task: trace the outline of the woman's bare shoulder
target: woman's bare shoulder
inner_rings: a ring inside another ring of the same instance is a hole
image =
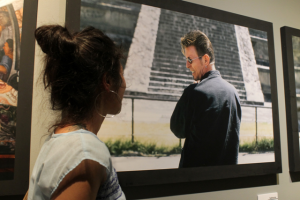
[[[84,160],[71,171],[67,174],[59,184],[59,185],[50,198],[53,200],[72,199],[76,200],[87,199],[87,200],[92,199],[96,199],[97,192],[100,186],[105,183],[106,179],[107,179],[106,168],[95,161],[86,159]]]

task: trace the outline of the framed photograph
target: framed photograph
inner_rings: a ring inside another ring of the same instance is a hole
[[[0,94],[0,188],[0,196],[15,195],[24,195],[28,189],[29,179],[30,147],[32,95],[34,56],[34,46],[35,48],[34,32],[36,25],[37,1],[21,0],[0,1]]]
[[[300,30],[288,27],[281,27],[281,32],[282,54],[283,60],[284,84],[285,90],[286,112],[288,142],[289,164],[290,172],[300,172],[300,162],[299,143],[300,121]]]
[[[178,0],[77,0],[77,5],[73,2],[67,4],[66,26],[74,31],[81,30],[88,26],[93,26],[103,31],[123,49],[125,58],[121,63],[124,69],[124,74],[127,84],[121,113],[113,118],[105,120],[97,136],[108,146],[111,153],[113,165],[118,172],[119,180],[122,188],[162,187],[168,185],[170,190],[169,195],[179,194],[171,185],[184,185],[188,187],[197,182],[204,181],[208,184],[214,180],[229,180],[237,185],[243,178],[252,177],[274,175],[281,172],[281,162],[277,92],[273,31],[272,23],[239,15]],[[234,86],[238,94],[241,106],[241,123],[238,137],[239,143],[237,163],[225,165],[221,164],[207,165],[185,168],[179,168],[182,150],[185,146],[185,139],[176,137],[170,129],[170,120],[175,107],[182,95],[185,88],[194,83],[192,74],[186,66],[187,61],[181,51],[180,39],[191,30],[199,30],[206,34],[213,46],[215,55],[215,66],[224,80]],[[134,198],[148,198],[153,196],[142,195]],[[80,14],[80,19],[76,13]]]

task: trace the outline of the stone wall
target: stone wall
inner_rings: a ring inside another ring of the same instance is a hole
[[[253,29],[249,29],[249,33],[251,38],[252,46],[254,51],[256,64],[259,74],[259,78],[264,97],[264,102],[271,102],[271,87],[270,76],[269,59],[268,42],[267,33],[263,31]]]
[[[239,54],[245,87],[247,99],[249,101],[264,102],[264,99],[261,86],[256,63],[255,54],[252,45],[251,38],[249,33],[249,29],[246,27],[239,26],[235,25],[235,29],[238,46],[239,50]]]
[[[294,60],[293,58],[294,63],[295,75],[295,80],[296,92],[299,96],[300,98],[300,37],[294,36],[292,38],[293,50],[293,54]]]
[[[158,27],[160,14],[161,9],[149,6],[142,5],[139,15],[133,39],[129,50],[128,57],[125,69],[124,76],[127,81],[127,91],[147,93],[150,79],[150,72],[152,65],[155,47]]]

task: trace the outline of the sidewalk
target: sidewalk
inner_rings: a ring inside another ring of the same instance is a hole
[[[180,156],[181,155],[171,155],[173,156],[163,157],[142,157],[138,156],[132,157],[112,157],[113,166],[114,166],[117,171],[130,171],[145,170],[164,169],[177,168],[179,164]],[[274,162],[275,160],[274,156],[274,152],[267,152],[265,153],[250,154],[248,153],[239,153],[238,164],[260,163],[267,162]]]

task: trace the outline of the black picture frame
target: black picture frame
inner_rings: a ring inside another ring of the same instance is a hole
[[[293,181],[300,181],[300,162],[299,141],[299,137],[297,109],[297,105],[295,73],[294,63],[293,50],[292,37],[295,36],[300,37],[300,30],[293,28],[284,26],[280,28],[281,33],[282,55],[283,68],[284,76],[285,100],[286,106],[286,120],[287,126],[288,146],[289,168],[291,175]]]
[[[273,31],[273,27],[272,23],[240,15],[183,1],[179,0],[125,0],[130,2],[143,4],[169,10],[202,17],[223,22],[247,27],[267,32],[270,73],[273,122],[275,162],[224,166],[200,167],[196,168],[176,169],[118,172],[119,181],[128,199],[145,198],[149,198],[173,195],[204,192],[228,189],[251,187],[266,185],[277,185],[277,173],[282,173],[281,160],[279,123],[276,72]],[[81,0],[67,0],[66,27],[73,31],[79,31],[80,23],[79,17]]]
[[[34,67],[35,45],[34,31],[36,28],[38,0],[24,0],[23,10],[24,10],[23,16],[22,35],[20,58],[20,63],[18,93],[17,119],[16,136],[14,178],[11,180],[0,180],[0,199],[1,196],[20,195],[24,195],[28,189],[29,183],[30,157],[30,149],[31,127],[32,105],[33,77]]]

